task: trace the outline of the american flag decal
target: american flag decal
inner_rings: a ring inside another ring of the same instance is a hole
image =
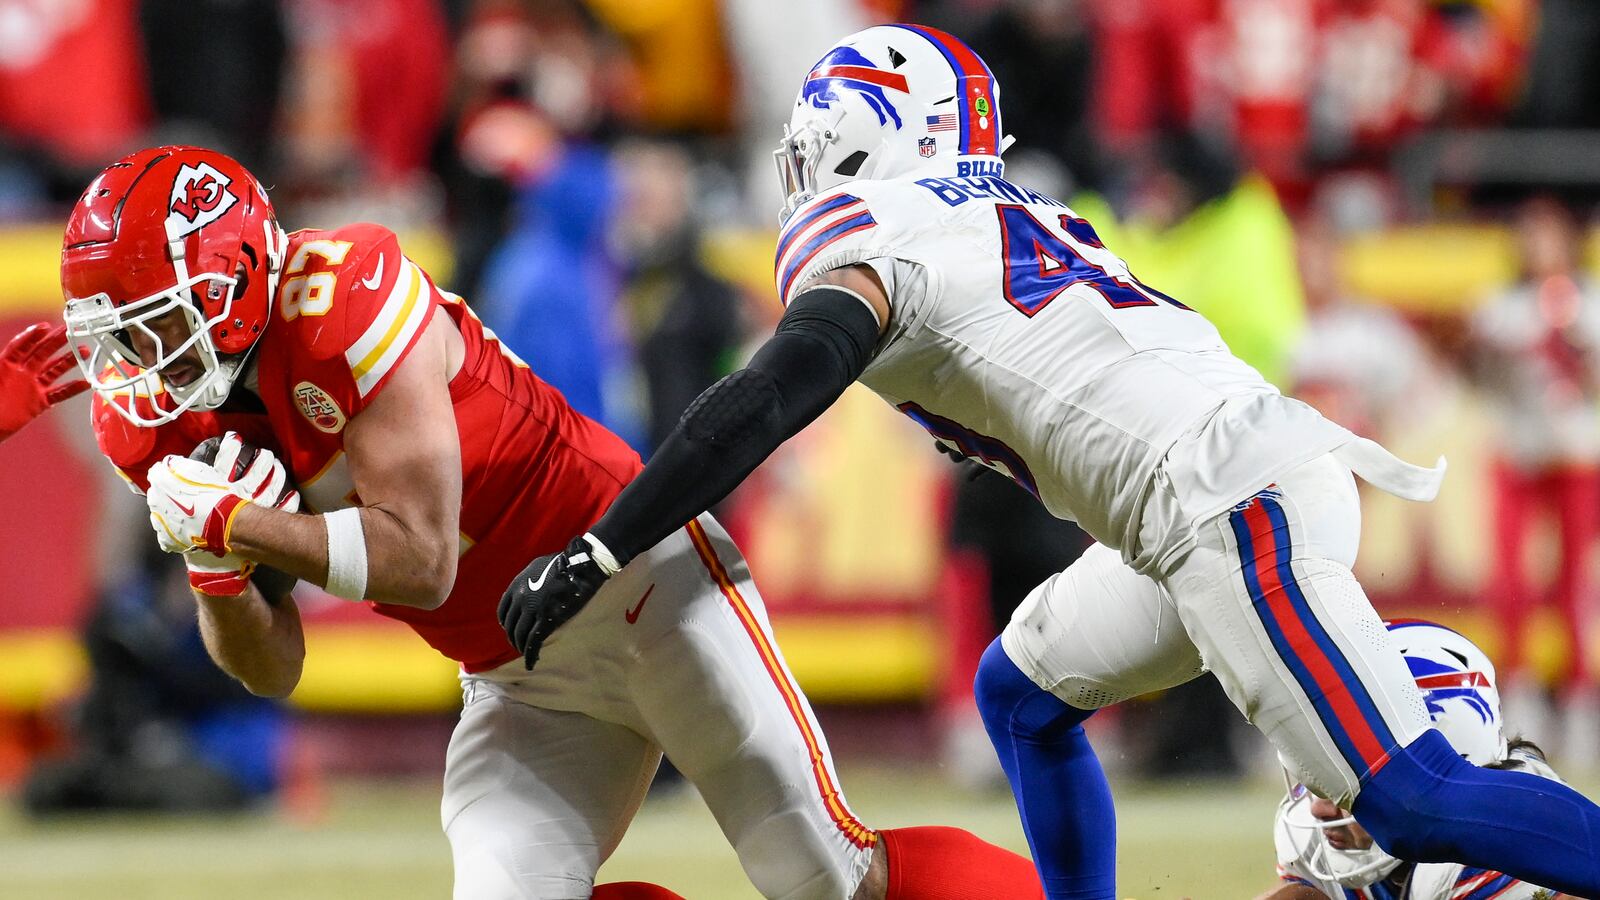
[[[957,114],[952,113],[936,116],[927,116],[926,121],[928,132],[954,131],[958,129],[959,125]]]

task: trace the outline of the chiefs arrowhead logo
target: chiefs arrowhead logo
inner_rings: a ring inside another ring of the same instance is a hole
[[[213,211],[221,201],[223,196],[221,185],[213,176],[207,173],[188,185],[186,197],[175,202],[172,207],[173,211],[192,221],[202,212]]]
[[[176,240],[218,219],[230,209],[238,199],[228,188],[232,181],[229,177],[208,163],[183,165],[174,181],[166,224],[169,239]]]
[[[293,393],[296,404],[299,410],[314,427],[325,433],[334,434],[342,430],[346,423],[345,415],[330,395],[318,386],[305,380],[295,385]]]

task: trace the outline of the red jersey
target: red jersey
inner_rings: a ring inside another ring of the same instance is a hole
[[[463,336],[466,356],[450,384],[462,463],[461,555],[455,585],[443,605],[433,611],[368,601],[375,612],[406,622],[438,651],[476,673],[518,658],[498,623],[496,609],[505,587],[533,557],[556,551],[595,522],[642,465],[635,451],[600,425],[576,412],[493,335],[458,297],[437,288],[427,274],[402,254],[396,236],[378,225],[360,224],[329,231],[304,230],[291,234],[271,322],[256,345],[252,385],[243,377],[223,411],[187,414],[155,429],[133,427],[111,410],[98,410],[95,419],[102,450],[142,490],[148,467],[167,453],[187,453],[198,442],[228,427],[277,451],[300,489],[305,510],[320,513],[360,504],[345,454],[343,430],[380,393],[440,307],[447,312]],[[241,386],[252,386],[265,407],[265,416],[231,413]]]

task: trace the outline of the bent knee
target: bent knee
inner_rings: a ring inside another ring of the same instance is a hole
[[[1030,691],[1038,689],[1007,656],[1000,639],[996,638],[992,641],[983,654],[978,665],[973,685],[975,701],[986,721],[993,715],[1009,716],[1010,712]]]
[[[1046,739],[1070,731],[1088,718],[1094,712],[1071,706],[1037,685],[1023,673],[1007,655],[1000,640],[996,639],[983,654],[974,683],[974,692],[978,707],[986,725],[991,731],[1001,729],[1011,733]]]

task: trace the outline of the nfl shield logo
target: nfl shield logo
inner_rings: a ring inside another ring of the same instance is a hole
[[[936,139],[932,137],[923,137],[918,140],[918,147],[920,156],[924,158],[932,158],[936,153]]]

